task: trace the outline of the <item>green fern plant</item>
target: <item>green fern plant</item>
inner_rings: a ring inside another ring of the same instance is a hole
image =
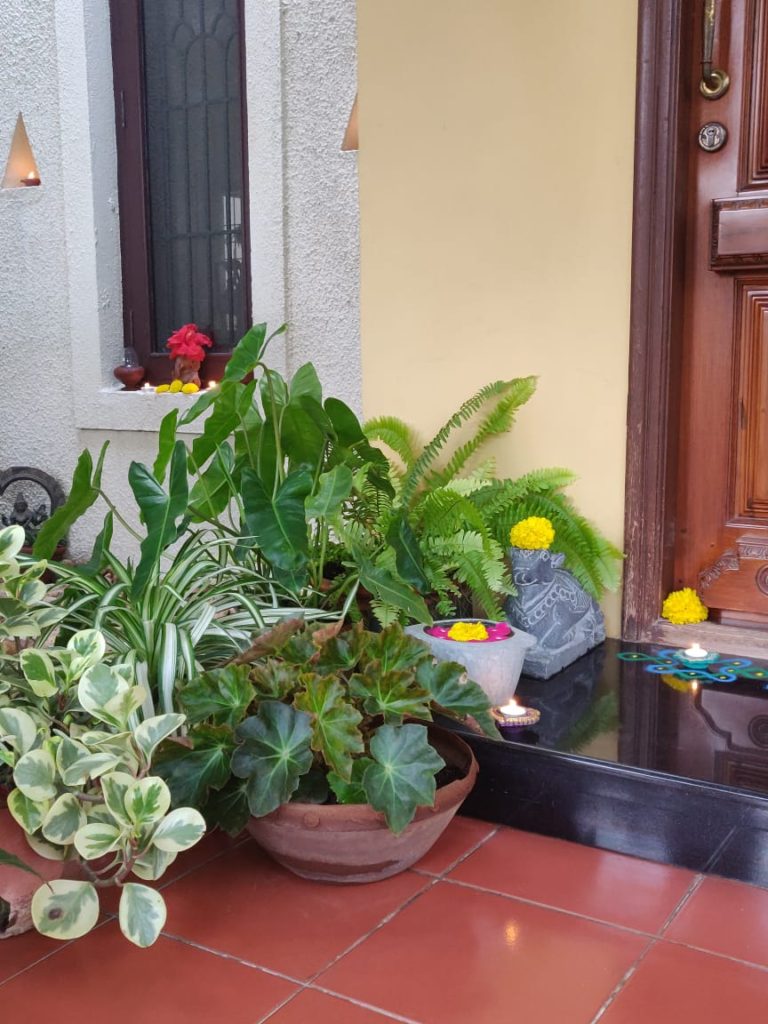
[[[367,438],[388,448],[394,495],[385,508],[357,510],[368,536],[367,555],[383,566],[397,566],[399,573],[429,599],[436,614],[449,618],[467,598],[488,618],[502,618],[504,597],[514,592],[505,557],[511,525],[533,514],[551,519],[556,536],[552,549],[563,552],[566,565],[588,592],[598,598],[618,584],[621,553],[587,520],[579,514],[564,491],[576,478],[569,470],[557,467],[532,471],[516,479],[497,480],[492,459],[470,468],[486,442],[511,430],[518,411],[535,392],[535,376],[493,382],[472,395],[420,451],[417,435],[403,420],[383,415],[364,424]],[[383,625],[403,614],[379,599],[371,608]],[[470,431],[470,436],[451,448],[450,443],[458,430]]]

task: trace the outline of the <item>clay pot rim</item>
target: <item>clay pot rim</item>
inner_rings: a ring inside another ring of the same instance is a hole
[[[474,786],[479,770],[477,761],[471,748],[461,737],[447,729],[430,723],[428,727],[431,736],[440,746],[439,753],[444,757],[447,765],[464,771],[462,777],[438,788],[434,805],[418,807],[416,813],[406,829],[418,822],[441,812],[453,805],[462,803]],[[389,830],[383,813],[375,810],[370,804],[321,804],[298,802],[288,802],[269,814],[259,817],[251,816],[251,821],[259,823],[273,822],[306,829],[305,816],[315,814],[319,816],[328,824],[354,820],[355,825],[365,824]],[[446,754],[454,755],[450,761]]]

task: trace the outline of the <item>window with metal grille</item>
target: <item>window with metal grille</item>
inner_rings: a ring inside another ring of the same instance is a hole
[[[165,346],[169,335],[182,324],[193,322],[214,341],[202,370],[207,378],[219,377],[228,354],[249,325],[250,309],[248,253],[246,126],[243,60],[243,0],[110,0],[117,126],[118,173],[123,277],[125,343],[136,349],[152,383],[169,379],[171,366]]]

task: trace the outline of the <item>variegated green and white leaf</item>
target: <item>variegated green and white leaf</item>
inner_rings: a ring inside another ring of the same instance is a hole
[[[13,789],[7,798],[7,807],[13,817],[26,833],[31,834],[41,828],[44,819],[52,804],[51,800],[36,801],[29,798],[19,789]]]
[[[1,708],[0,713],[0,741],[10,745],[20,754],[25,754],[33,748],[37,737],[37,726],[33,718],[26,712],[20,709],[8,708]]]
[[[85,672],[103,659],[106,649],[105,639],[99,630],[91,629],[87,629],[76,632],[70,639],[67,645],[67,649],[74,652],[78,658],[78,668],[80,673]]]
[[[116,820],[105,803],[92,803],[88,802],[85,807],[87,819],[87,823],[101,823],[114,824]]]
[[[14,559],[21,550],[25,542],[25,533],[23,528],[18,525],[11,525],[0,530],[0,561],[7,563]]]
[[[92,884],[87,882],[56,879],[40,887],[32,898],[31,911],[35,927],[43,934],[57,939],[68,940],[80,937],[92,929],[97,922],[99,914],[99,903],[96,890]]]
[[[136,883],[127,883],[122,888],[119,910],[119,922],[121,930],[127,939],[142,949],[154,944],[165,923],[167,914],[165,903],[161,894],[147,886]]]
[[[84,825],[78,830],[74,838],[74,844],[77,851],[85,860],[94,860],[119,848],[123,841],[124,833],[114,825],[97,822]]]
[[[60,736],[55,757],[57,770],[63,778],[66,771],[79,760],[89,755],[89,750],[82,743],[65,736]]]
[[[89,779],[96,779],[103,774],[112,770],[120,764],[120,758],[116,755],[105,752],[103,753],[89,753],[81,757],[66,768],[61,774],[62,780],[66,786],[81,786]]]
[[[176,853],[185,850],[196,844],[204,835],[206,828],[205,820],[199,812],[191,808],[179,808],[169,813],[159,824],[152,836],[152,844],[162,851]]]
[[[132,870],[136,876],[145,880],[156,880],[160,878],[171,864],[175,861],[177,854],[164,851],[152,846],[135,861]]]
[[[14,768],[13,777],[16,787],[31,800],[39,801],[56,798],[57,790],[55,785],[56,771],[56,764],[53,756],[48,750],[40,748],[28,752],[21,757]]]
[[[51,843],[66,845],[73,842],[75,833],[86,824],[86,815],[82,804],[74,794],[66,793],[56,799],[44,819],[42,826],[42,836]]]
[[[21,669],[32,691],[39,697],[46,698],[54,695],[57,691],[56,675],[52,659],[45,651],[33,648],[29,648],[21,651],[19,658]]]
[[[179,714],[166,714],[150,718],[141,723],[136,729],[134,733],[135,742],[144,755],[147,761],[151,761],[152,756],[159,743],[177,731],[183,724],[185,720],[185,715]]]
[[[112,772],[102,776],[100,781],[105,804],[113,818],[121,825],[128,828],[132,827],[132,821],[126,810],[126,797],[136,780],[130,774],[119,772]]]
[[[78,685],[78,698],[83,709],[101,721],[106,721],[110,724],[114,724],[110,716],[104,716],[104,709],[109,703],[129,688],[127,684],[114,668],[101,664],[95,664],[82,675]]]
[[[34,579],[29,579],[23,583],[18,593],[18,598],[26,605],[33,605],[41,603],[44,599],[47,593],[47,587],[40,580]]]
[[[136,825],[143,827],[153,824],[165,816],[171,804],[171,796],[169,788],[163,780],[158,777],[147,777],[134,783],[128,791],[125,798],[125,809],[131,821]]]
[[[141,707],[145,699],[146,694],[143,688],[139,686],[129,686],[126,690],[122,691],[105,706],[103,712],[105,720],[110,721],[121,729],[125,729],[131,715]]]
[[[53,861],[62,861],[67,859],[70,855],[72,851],[71,845],[61,846],[47,842],[38,834],[33,835],[25,834],[26,841],[30,848],[39,856],[45,859]]]

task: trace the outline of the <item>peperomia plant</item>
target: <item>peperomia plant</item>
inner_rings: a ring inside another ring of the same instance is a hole
[[[158,715],[140,721],[138,713],[147,695],[134,681],[131,666],[105,664],[105,639],[96,629],[78,631],[63,648],[24,646],[16,631],[20,626],[27,635],[48,606],[42,603],[43,591],[19,583],[19,568],[14,559],[18,527],[0,531],[2,587],[12,604],[0,604],[0,628],[7,638],[0,683],[0,769],[10,789],[7,799],[8,810],[27,836],[30,847],[46,859],[78,861],[86,878],[64,878],[43,884],[32,898],[32,918],[39,931],[54,938],[71,939],[85,934],[96,924],[99,913],[98,889],[120,886],[119,926],[129,940],[142,947],[153,944],[165,922],[165,906],[161,895],[142,882],[158,879],[179,853],[195,844],[205,832],[205,822],[197,810],[184,806],[171,811],[171,793],[163,780],[150,774],[157,746],[183,726],[183,714]]]
[[[395,624],[376,634],[357,626],[340,633],[339,626],[309,626],[293,620],[257,637],[251,649],[229,666],[202,676],[181,689],[178,697],[190,723],[188,746],[166,743],[157,764],[177,800],[190,801],[203,808],[209,819],[234,834],[242,829],[250,815],[265,816],[287,801],[368,803],[384,814],[390,828],[398,834],[411,821],[418,807],[434,804],[437,775],[445,764],[430,742],[426,725],[437,711],[459,720],[472,716],[491,736],[497,736],[486,696],[458,664],[435,661],[427,647]]]

